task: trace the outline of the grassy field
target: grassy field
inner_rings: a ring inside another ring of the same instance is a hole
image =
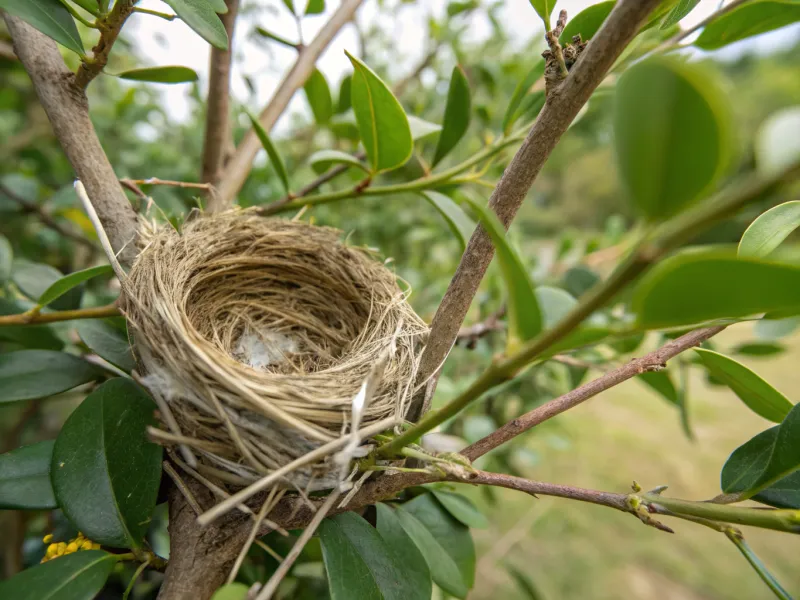
[[[527,598],[510,578],[504,565],[510,563],[533,579],[546,599],[616,600],[622,598],[657,600],[754,600],[775,598],[724,535],[698,525],[674,519],[664,519],[676,530],[675,536],[646,527],[633,517],[611,509],[553,498],[536,500],[519,493],[502,490],[499,508],[484,507],[493,520],[492,529],[475,531],[479,559],[477,585],[470,599]],[[707,386],[698,371],[691,382],[691,415],[697,439],[692,443],[683,435],[675,409],[637,381],[630,381],[543,425],[530,438],[530,447],[540,453],[541,461],[526,476],[547,481],[618,492],[627,491],[635,478],[645,489],[668,483],[667,494],[686,499],[707,499],[719,493],[719,471],[730,451],[770,424],[751,413],[727,388]],[[791,594],[800,595],[800,536],[745,528],[745,538]],[[776,358],[741,359],[795,402],[800,400],[799,337],[788,340],[789,351]],[[750,339],[750,324],[740,324],[717,337],[722,351],[739,341]],[[569,447],[552,441],[569,439]]]

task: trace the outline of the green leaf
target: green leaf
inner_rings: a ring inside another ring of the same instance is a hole
[[[700,0],[679,0],[662,22],[660,29],[665,30],[675,25],[684,18],[696,7]]]
[[[755,323],[754,328],[754,332],[756,336],[762,339],[770,340],[779,339],[788,335],[795,331],[800,325],[800,317],[791,317],[774,319],[765,314],[765,317]]]
[[[776,249],[792,232],[800,226],[800,201],[790,201],[777,206],[767,211],[754,220],[742,236],[738,249],[739,256],[758,257],[766,257]]]
[[[431,166],[435,167],[457,144],[466,132],[470,123],[471,95],[468,81],[464,72],[460,66],[456,65],[453,69],[449,87],[444,116],[442,131],[439,138]]]
[[[467,200],[480,217],[485,229],[491,238],[495,247],[508,294],[508,310],[509,320],[508,351],[512,351],[520,343],[531,339],[541,332],[543,325],[543,318],[533,284],[528,272],[517,253],[507,239],[504,228],[494,212],[489,208],[468,197]]]
[[[564,275],[563,284],[566,290],[576,298],[580,297],[586,293],[600,281],[600,276],[587,266],[579,265],[568,269]]]
[[[122,318],[118,320],[107,319],[89,319],[77,321],[77,330],[80,337],[87,346],[99,356],[129,374],[137,366],[127,334],[125,322]]]
[[[559,38],[560,43],[564,45],[571,42],[574,36],[580,34],[583,41],[587,41],[593,37],[599,29],[615,5],[615,0],[594,4],[588,7],[569,20],[564,30]]]
[[[786,351],[786,347],[773,343],[764,343],[753,342],[749,343],[744,343],[737,345],[732,351],[733,354],[737,354],[754,357],[773,356]]]
[[[247,596],[250,588],[245,584],[236,582],[227,584],[217,589],[211,599],[212,600],[247,600]]]
[[[7,326],[0,327],[0,340],[11,341],[31,349],[60,350],[64,345],[52,325],[43,324],[39,325],[29,325]],[[33,304],[24,306],[19,302],[0,297],[0,316],[19,314],[31,308]]]
[[[212,7],[216,13],[220,14],[224,14],[228,12],[228,7],[225,0],[206,0]]]
[[[544,23],[545,29],[549,31],[550,29],[550,16],[557,0],[529,0],[531,5],[536,11]]]
[[[59,505],[77,528],[89,538],[104,545],[123,548],[140,546],[155,506],[161,475],[162,447],[147,441],[146,426],[155,426],[155,404],[131,379],[117,378],[106,382],[89,395],[67,420],[56,440],[51,468],[51,479]]]
[[[539,60],[533,66],[524,79],[518,83],[513,93],[508,105],[503,119],[502,126],[504,134],[508,135],[520,113],[519,109],[522,102],[532,86],[543,76],[545,64],[544,60]]]
[[[688,325],[715,319],[743,317],[763,312],[778,311],[800,312],[800,267],[751,258],[737,258],[731,252],[712,249],[681,252],[663,261],[644,276],[634,289],[631,306],[640,327],[649,329]]]
[[[751,370],[737,361],[726,356],[709,350],[695,349],[703,364],[712,376],[723,382],[752,410],[760,416],[774,422],[781,422],[793,407],[792,403],[782,394]]]
[[[577,304],[577,300],[570,294],[563,289],[546,286],[539,286],[534,290],[541,313],[544,329],[548,329],[554,326],[566,316],[572,309]]]
[[[415,142],[439,133],[442,131],[442,126],[411,115],[406,115],[411,133],[412,140]]]
[[[779,600],[792,600],[791,595],[787,592],[770,572],[741,536],[736,534],[728,534],[728,538],[734,543],[762,580]]]
[[[351,94],[352,82],[352,75],[347,75],[342,80],[340,84],[339,92],[336,110],[336,114],[344,113],[352,108]]]
[[[74,21],[68,10],[57,0],[0,0],[0,8],[19,18],[68,49],[82,56],[85,54],[81,39]]]
[[[254,130],[269,158],[270,162],[275,170],[287,194],[290,192],[290,186],[288,174],[284,163],[280,155],[268,134],[256,116],[247,110],[247,114]]]
[[[408,121],[403,108],[383,81],[362,62],[346,52],[354,68],[351,90],[351,98],[361,139],[374,172],[386,171],[401,166],[410,158],[413,148],[413,142]]]
[[[227,50],[228,46],[227,34],[223,25],[208,0],[164,0],[187,25],[201,37],[212,45],[223,50]]]
[[[56,558],[22,571],[9,579],[0,583],[0,597],[15,600],[90,600],[96,596],[104,586],[117,560],[116,556],[100,550],[83,550]]]
[[[305,13],[307,15],[311,15],[322,14],[325,10],[325,0],[308,0]]]
[[[158,67],[152,67],[127,70],[116,75],[119,78],[129,80],[171,84],[180,83],[193,82],[198,80],[198,75],[193,69],[182,66],[160,66]]]
[[[679,394],[667,370],[662,370],[658,371],[650,371],[639,374],[638,378],[643,382],[673,405],[679,406],[680,402]]]
[[[453,233],[459,241],[461,246],[462,252],[466,247],[467,242],[471,236],[475,228],[475,224],[466,214],[457,203],[456,203],[449,197],[439,192],[431,190],[421,192],[421,195],[436,208],[445,220]]]
[[[320,125],[326,124],[334,114],[333,103],[329,86],[325,77],[318,69],[314,69],[304,85],[304,90],[308,101],[316,122]]]
[[[487,528],[489,525],[489,521],[475,506],[469,498],[460,494],[438,489],[431,489],[432,493],[435,497],[451,515],[466,526],[473,528]]]
[[[506,568],[519,588],[528,600],[544,600],[544,596],[529,576],[523,573],[511,565],[506,565]]]
[[[10,402],[48,397],[65,391],[98,378],[101,373],[96,367],[76,356],[49,350],[21,350],[0,355],[0,404]]]
[[[0,235],[0,288],[10,279],[12,267],[13,251],[8,239],[4,236]]]
[[[25,260],[15,260],[12,267],[12,279],[22,293],[32,300],[38,301],[48,290],[52,286],[65,277],[57,270],[49,265],[38,263],[32,263]],[[82,295],[82,287],[70,287],[63,297],[57,297],[50,308],[58,310],[67,310],[79,307]]]
[[[756,135],[754,151],[758,171],[765,176],[769,176],[777,174],[800,160],[800,106],[794,106],[773,113],[760,127]]]
[[[721,474],[721,489],[726,493],[738,493],[746,491],[755,485],[767,465],[774,447],[779,427],[775,426],[760,433],[734,451],[730,456],[723,467]],[[779,508],[800,508],[800,471],[796,471],[753,496],[753,499],[762,503]]]
[[[42,294],[38,300],[38,304],[42,306],[47,306],[65,294],[72,289],[84,282],[95,277],[113,273],[113,268],[109,265],[100,265],[71,273],[59,279],[50,285]]]
[[[713,73],[674,58],[661,56],[645,60],[630,68],[621,76],[617,86],[614,108],[615,151],[621,178],[635,206],[649,219],[655,221],[674,215],[699,198],[712,186],[727,164],[730,145],[726,103]]]
[[[407,570],[407,564],[400,548],[390,546],[379,532],[360,517],[352,513],[345,513],[323,521],[319,531],[324,563],[328,577],[332,600],[346,599],[351,600],[372,599],[399,600],[411,599],[429,600],[431,592],[430,580],[426,573]]]
[[[474,584],[475,558],[475,551],[473,542],[467,527],[453,517],[434,498],[431,494],[423,494],[399,507],[397,513],[402,526],[417,546],[427,562],[434,582],[447,593],[463,599]]]
[[[319,174],[329,169],[332,165],[339,164],[346,164],[363,170],[368,172],[368,167],[357,158],[344,152],[336,150],[320,150],[311,155],[308,160],[315,172]]]
[[[800,19],[800,4],[791,0],[786,1],[762,1],[745,4],[716,18],[704,28],[694,45],[705,50],[714,50],[743,39],[777,29],[792,24]]]
[[[282,0],[287,9],[294,14],[296,14],[296,12],[293,0]]]
[[[54,441],[45,441],[22,447],[0,455],[0,509],[48,510],[57,508],[50,480],[50,465]]]
[[[100,16],[100,12],[97,0],[73,0],[74,3],[78,5],[83,9],[95,16]]]
[[[297,44],[281,36],[261,27],[256,27],[255,31],[259,35],[277,42],[285,46],[293,49],[297,49]]]

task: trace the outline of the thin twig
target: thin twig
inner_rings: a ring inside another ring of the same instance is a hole
[[[55,231],[64,237],[70,239],[95,251],[101,250],[96,244],[78,234],[71,231],[59,224],[45,209],[35,202],[30,201],[22,197],[15,193],[2,183],[0,183],[0,192],[13,201],[21,206],[24,212],[36,215],[37,219],[45,226]]]
[[[144,179],[120,179],[120,183],[134,191],[132,186],[151,185],[157,185],[171,187],[176,187],[186,189],[195,189],[212,190],[214,186],[210,183],[206,182],[189,182],[170,180],[165,180],[155,177]]]
[[[110,52],[126,20],[132,13],[136,0],[118,0],[107,17],[101,20],[98,27],[101,32],[100,38],[97,44],[93,49],[93,57],[84,59],[75,76],[75,85],[82,90],[103,70],[107,63]]]
[[[29,311],[22,313],[0,316],[0,326],[28,325],[48,323],[82,319],[95,319],[113,317],[121,314],[115,303],[100,307],[84,308],[51,312]]]
[[[313,71],[317,59],[343,26],[349,22],[363,0],[343,0],[340,6],[314,39],[299,52],[295,63],[275,92],[268,104],[259,116],[259,122],[268,133],[288,105],[295,92],[302,86]],[[209,210],[213,212],[230,205],[250,172],[253,160],[262,146],[252,129],[245,135],[225,169],[225,174],[219,183],[217,200],[209,203]]]
[[[484,320],[471,326],[462,327],[459,331],[457,337],[457,342],[463,342],[468,348],[472,348],[479,339],[493,332],[502,330],[506,327],[502,320],[506,314],[506,306],[504,305]]]
[[[673,37],[665,41],[656,48],[651,54],[661,52],[678,47],[681,42],[688,37],[706,26],[719,17],[729,12],[750,0],[733,0],[730,4],[722,6],[716,11],[700,22],[688,29],[680,32]]]
[[[173,482],[184,498],[196,515],[200,515],[203,511],[191,491],[179,475],[169,463],[168,461],[163,461],[162,465],[164,470]]]

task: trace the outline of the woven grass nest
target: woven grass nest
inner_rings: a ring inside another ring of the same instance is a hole
[[[173,455],[201,480],[222,487],[244,487],[350,431],[353,401],[382,359],[378,380],[370,382],[371,393],[359,426],[363,427],[393,417],[399,423],[407,409],[420,350],[428,328],[410,307],[395,275],[365,249],[344,245],[337,230],[279,219],[265,219],[243,210],[198,218],[185,224],[180,233],[168,226],[145,228],[141,237],[143,248],[125,281],[123,310],[135,341],[143,383],[157,399],[165,426],[157,441],[180,450]],[[277,485],[311,490],[328,488],[336,483],[335,462],[330,454],[283,477]]]

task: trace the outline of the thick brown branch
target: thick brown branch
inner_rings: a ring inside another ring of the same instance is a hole
[[[234,28],[239,6],[239,0],[226,0],[228,12],[219,16],[228,36],[228,47],[225,51],[212,46],[209,70],[209,82],[201,181],[215,185],[221,180],[226,150],[232,143],[230,131],[230,96],[229,92],[231,67],[233,48]]]
[[[288,105],[295,92],[302,86],[313,71],[316,61],[342,27],[349,22],[363,0],[343,0],[338,9],[309,45],[302,48],[293,67],[287,74],[270,101],[258,118],[261,124],[268,133]],[[250,130],[241,141],[234,155],[226,166],[225,173],[218,186],[219,201],[209,206],[209,210],[220,210],[232,204],[236,195],[244,183],[252,167],[253,160],[262,146],[254,132]]]
[[[130,264],[135,256],[136,217],[101,146],[89,116],[87,99],[83,91],[75,85],[73,73],[66,67],[54,41],[17,18],[5,13],[4,18],[13,39],[15,51],[32,80],[34,87],[52,125],[54,132],[77,175],[86,188],[114,250],[123,264]]]
[[[622,51],[636,34],[649,13],[661,0],[620,0],[561,85],[550,94],[545,105],[523,144],[507,168],[491,196],[489,203],[504,225],[508,227],[542,167],[559,140]],[[426,381],[435,373],[453,345],[469,307],[494,253],[493,245],[482,227],[478,227],[470,240],[459,266],[433,319],[430,337],[422,358],[417,381]],[[415,420],[424,412],[432,391],[432,384],[426,392],[416,397],[408,417]]]
[[[685,351],[698,345],[723,330],[725,326],[716,326],[696,330],[669,342],[657,350],[630,362],[600,377],[538,407],[507,423],[492,433],[460,452],[469,459],[474,460],[537,425],[576,406],[592,397],[642,373],[663,368],[668,360]]]
[[[99,23],[101,33],[99,41],[93,49],[93,56],[83,62],[75,76],[75,85],[84,90],[88,85],[106,66],[110,52],[125,22],[132,12],[136,0],[118,0],[107,17]]]

